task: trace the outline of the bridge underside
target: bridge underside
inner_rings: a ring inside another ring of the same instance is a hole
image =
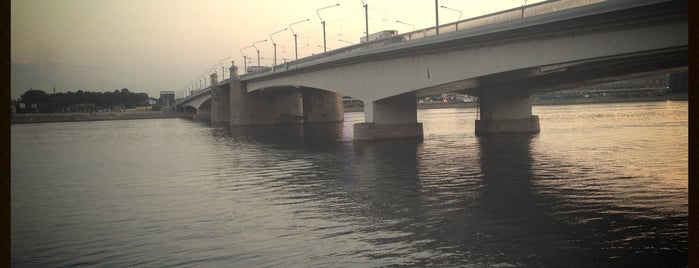
[[[538,132],[540,129],[538,117],[531,113],[531,96],[539,94],[611,81],[615,81],[660,74],[686,71],[688,66],[687,53],[687,47],[632,54],[597,59],[516,70],[479,77],[455,82],[424,89],[416,92],[417,97],[430,96],[455,92],[479,97],[481,118],[476,120],[475,133],[480,134],[510,132]]]
[[[211,100],[207,99],[201,103],[197,106],[190,104],[184,106],[180,106],[179,112],[182,112],[192,114],[192,118],[195,120],[206,121],[210,120],[211,116]]]
[[[344,111],[341,94],[307,87],[273,87],[248,93],[246,83],[234,80],[230,90],[230,125],[234,126],[307,123],[331,123],[344,121]]]
[[[655,51],[614,56],[575,62],[561,63],[553,65],[534,67],[492,74],[443,84],[418,90],[416,92],[417,97],[423,97],[455,92],[475,96],[481,96],[482,92],[490,90],[502,90],[506,91],[521,90],[527,91],[534,95],[612,81],[616,81],[654,75],[685,71],[688,67],[688,47],[683,47]]]

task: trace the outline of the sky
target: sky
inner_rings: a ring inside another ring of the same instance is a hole
[[[257,51],[251,45],[259,41],[268,40],[254,45],[259,49],[261,66],[270,66],[273,60],[273,39],[277,46],[277,64],[294,58],[294,39],[288,24],[304,21],[291,26],[298,37],[299,58],[323,52],[323,35],[321,17],[326,23],[327,46],[329,50],[358,43],[365,30],[364,1],[368,6],[369,33],[396,29],[399,33],[412,32],[412,26],[395,22],[402,21],[421,29],[435,26],[435,1],[428,0],[153,0],[11,0],[11,98],[17,99],[30,88],[43,90],[48,93],[83,90],[102,92],[125,88],[133,92],[143,92],[157,99],[160,91],[172,91],[182,94],[203,84],[209,73],[216,71],[221,80],[221,66],[225,66],[225,78],[229,77],[228,69],[233,60],[242,72],[243,55],[253,60],[247,65],[257,65]],[[524,0],[438,0],[439,5],[449,7],[439,9],[439,23],[443,24],[498,11],[522,6]],[[542,1],[530,0],[526,4]]]

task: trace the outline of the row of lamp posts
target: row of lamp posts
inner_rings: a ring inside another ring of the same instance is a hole
[[[274,51],[273,65],[276,66],[276,43],[273,39],[273,35],[284,31],[290,29],[294,37],[295,55],[295,59],[298,60],[298,47],[297,34],[293,30],[292,25],[311,20],[309,19],[305,19],[289,24],[288,28],[285,28],[269,35],[273,45]],[[323,46],[324,52],[327,52],[326,25],[325,21],[321,16],[319,11],[341,5],[339,3],[317,9],[316,12],[321,22],[323,31]],[[243,57],[244,66],[244,70],[247,70],[248,57],[242,51],[248,48],[255,48],[257,53],[257,65],[260,66],[260,51],[255,45],[267,41],[267,39],[258,41],[249,46],[239,49]],[[435,28],[436,30],[436,34],[439,35],[439,17],[438,13],[440,7],[454,11],[459,13],[459,21],[461,20],[462,12],[458,10],[442,5],[440,6],[437,0],[435,0],[436,24]],[[365,11],[365,32],[366,42],[369,42],[368,13],[368,4],[363,0],[361,0]],[[411,26],[413,31],[415,30],[415,26],[398,20],[395,22]],[[344,42],[352,44],[351,42],[343,40],[337,40]],[[458,23],[456,27],[458,31]]]
[[[297,35],[291,26],[297,24],[311,20],[309,19],[305,19],[289,24],[289,27],[270,34],[269,38],[272,42],[274,51],[273,66],[277,66],[276,49],[276,43],[273,38],[273,35],[287,30],[288,28],[292,33],[294,38],[295,56],[295,60],[298,60],[298,48]],[[435,29],[436,35],[439,35],[439,8],[443,8],[460,13],[457,21],[460,21],[462,16],[462,12],[458,10],[443,5],[439,5],[439,0],[435,0],[435,12],[436,24]],[[267,39],[255,42],[251,45],[240,49],[240,51],[243,56],[244,70],[247,71],[247,67],[248,57],[243,52],[243,50],[251,47],[256,49],[257,55],[257,65],[260,66],[260,52],[256,45],[267,41]],[[321,21],[323,32],[323,46],[324,52],[327,52],[326,32],[325,21],[320,15],[320,11],[329,8],[341,5],[338,3],[336,4],[317,9],[316,12]],[[366,42],[369,43],[368,14],[368,4],[362,0],[361,0],[365,11],[365,34]],[[223,65],[221,62],[232,57],[222,58],[218,63],[222,69],[222,80],[225,80],[225,70]],[[396,20],[396,23],[404,24],[412,27],[412,31],[415,31],[415,25]],[[525,0],[522,9],[522,17],[524,17],[524,7],[526,4],[527,0]],[[354,43],[340,39],[338,41],[352,44]],[[204,75],[204,88],[206,85],[206,78]],[[201,88],[201,79],[199,79],[199,88]],[[458,24],[456,24],[456,29],[458,32]],[[193,90],[196,85],[196,82],[192,87]]]
[[[194,81],[188,88],[184,90],[184,94],[182,95],[186,96],[190,95],[193,91],[198,89],[205,88],[207,84],[206,79],[207,79],[206,75],[211,73],[211,71],[216,72],[217,67],[220,66],[221,68],[221,80],[225,80],[225,67],[223,63],[223,61],[228,60],[226,59],[231,59],[231,57],[225,57],[227,58],[220,59],[217,64],[214,65],[209,69],[202,74],[201,74],[200,78]],[[203,80],[203,85],[202,82],[202,78]],[[213,82],[212,80],[211,83]]]
[[[276,48],[276,43],[273,38],[273,35],[287,30],[288,29],[292,32],[294,39],[295,55],[295,59],[298,60],[298,37],[296,33],[291,26],[297,24],[311,20],[309,19],[305,19],[289,24],[288,28],[286,28],[270,34],[269,38],[272,42],[274,51],[273,65],[276,66],[277,65]],[[250,46],[240,49],[240,53],[242,54],[244,63],[244,70],[248,71],[247,70],[247,61],[248,57],[243,53],[243,50],[253,47],[256,49],[258,59],[257,63],[260,67],[260,51],[255,45],[259,43],[265,42],[268,40],[266,39],[254,43]],[[339,3],[334,5],[329,6],[318,9],[316,12],[321,22],[323,30],[323,35],[324,43],[323,47],[325,52],[327,52],[326,34],[325,27],[325,20],[321,17],[319,12],[321,10],[341,5]],[[367,37],[368,35],[368,16],[367,18]],[[364,4],[365,11],[368,5]]]

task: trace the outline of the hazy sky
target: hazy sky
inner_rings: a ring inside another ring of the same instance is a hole
[[[328,50],[358,42],[364,31],[365,23],[362,0],[94,0],[11,0],[11,95],[14,100],[30,88],[44,90],[48,93],[74,91],[110,91],[127,87],[131,92],[144,92],[157,99],[162,90],[184,91],[201,79],[208,70],[214,69],[221,73],[220,63],[229,68],[233,59],[242,71],[243,57],[240,50],[264,39],[270,39],[270,34],[286,28],[292,23],[307,19],[311,20],[292,26],[298,36],[299,58],[323,51],[322,26],[315,10],[340,3],[340,6],[320,10],[320,14],[326,22]],[[411,31],[413,27],[395,22],[398,20],[415,25],[417,30],[435,25],[435,0],[364,0],[369,6],[369,33],[384,30],[397,30],[402,33]],[[522,6],[523,0],[439,0],[439,5],[462,11],[462,19]],[[277,48],[278,63],[294,57],[294,44],[292,32],[288,30],[273,35]],[[272,41],[256,44],[260,51],[262,65],[271,65],[273,56]],[[456,21],[460,17],[457,11],[439,8],[440,24]],[[256,65],[257,55],[254,48],[246,48],[242,53],[254,59],[252,64]],[[528,4],[540,1],[528,0]]]

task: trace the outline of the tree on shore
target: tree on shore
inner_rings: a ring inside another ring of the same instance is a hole
[[[148,95],[145,93],[134,93],[125,88],[111,92],[94,92],[78,90],[77,92],[56,93],[48,94],[41,90],[31,89],[26,92],[17,100],[11,101],[16,109],[17,113],[52,113],[73,111],[74,112],[88,112],[101,109],[111,109],[114,107],[122,107],[126,109],[148,105]],[[79,107],[78,111],[74,110]]]

